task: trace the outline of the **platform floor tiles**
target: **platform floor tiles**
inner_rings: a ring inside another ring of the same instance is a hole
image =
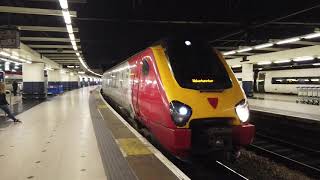
[[[61,96],[54,97],[49,101],[44,102],[18,115],[18,118],[24,123],[9,126],[0,130],[0,180],[22,180],[26,179],[49,180],[105,180],[106,178],[92,125],[89,107],[89,95],[90,87],[80,89],[68,92]]]

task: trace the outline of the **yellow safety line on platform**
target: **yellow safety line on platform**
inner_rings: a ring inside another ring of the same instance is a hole
[[[131,156],[148,155],[153,153],[142,143],[141,142],[138,138],[121,138],[116,140],[121,149],[123,150],[126,155]]]

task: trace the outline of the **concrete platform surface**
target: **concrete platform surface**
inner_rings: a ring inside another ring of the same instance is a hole
[[[103,180],[107,179],[104,170],[91,120],[89,106],[89,95],[90,87],[80,89],[68,92],[61,96],[54,97],[49,101],[44,102],[22,113],[17,116],[23,123],[11,125],[1,129],[0,134],[0,179],[7,180],[23,180],[27,179],[48,180]]]

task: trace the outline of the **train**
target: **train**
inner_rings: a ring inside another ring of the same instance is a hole
[[[294,94],[293,95],[299,94],[297,87],[320,87],[320,68],[305,68],[303,69],[294,69],[280,70],[276,70],[262,71],[256,72],[254,84],[255,92],[266,93]],[[240,84],[242,80],[242,73],[234,73],[238,79]]]
[[[149,135],[165,150],[179,159],[189,159],[195,157],[212,157],[237,158],[241,147],[248,145],[254,140],[255,126],[249,123],[249,109],[247,99],[235,76],[223,57],[218,51],[211,48],[208,42],[199,39],[189,40],[182,38],[167,38],[156,43],[137,53],[119,64],[104,72],[102,83],[102,94],[113,102],[120,109],[121,113],[126,115],[133,126],[145,135]]]

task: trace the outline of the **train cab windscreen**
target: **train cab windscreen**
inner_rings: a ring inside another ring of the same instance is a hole
[[[207,42],[199,40],[187,40],[176,39],[172,40],[167,40],[165,44],[166,54],[169,60],[174,77],[181,87],[185,88],[198,90],[203,91],[222,91],[232,87],[232,83],[224,66],[216,53]]]

